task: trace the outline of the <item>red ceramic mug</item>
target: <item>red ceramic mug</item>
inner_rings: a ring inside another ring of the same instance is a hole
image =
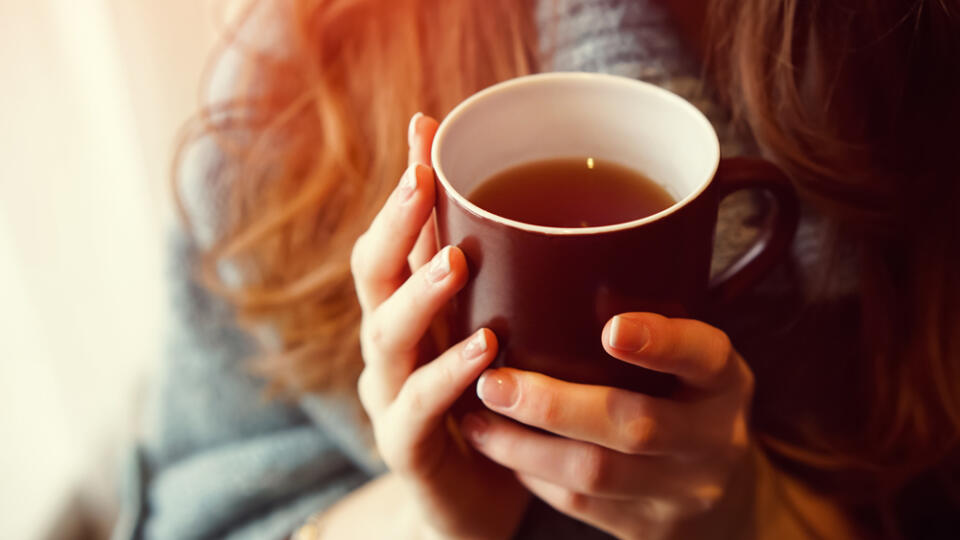
[[[692,104],[663,89],[625,77],[586,73],[549,73],[517,78],[488,88],[462,102],[443,120],[433,141],[432,160],[437,182],[436,216],[440,244],[460,246],[468,262],[471,278],[453,302],[447,316],[450,343],[462,339],[480,327],[490,327],[501,342],[498,363],[575,382],[613,386],[660,395],[670,393],[672,378],[612,359],[602,348],[601,331],[608,319],[621,312],[649,311],[671,316],[690,316],[741,293],[772,267],[787,252],[797,224],[797,202],[789,182],[775,166],[761,159],[721,159],[717,135],[708,120]],[[545,227],[506,219],[477,207],[465,197],[481,182],[510,167],[539,159],[588,156],[629,166],[661,185],[678,201],[670,208],[645,218],[609,226],[578,228]],[[761,189],[773,200],[772,211],[756,244],[712,281],[709,275],[718,205],[724,196],[741,189]]]

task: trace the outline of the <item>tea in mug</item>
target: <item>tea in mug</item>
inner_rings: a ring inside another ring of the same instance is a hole
[[[604,226],[637,220],[655,214],[672,206],[676,201],[659,185],[637,171],[613,162],[591,158],[556,158],[527,163],[507,169],[480,183],[467,198],[477,206],[502,217],[534,225],[568,228]]]

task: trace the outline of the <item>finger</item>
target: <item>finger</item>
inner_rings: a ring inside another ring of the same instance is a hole
[[[439,125],[435,119],[418,112],[411,119],[408,129],[408,163],[412,165],[418,163],[430,166],[431,158],[432,142]]]
[[[702,430],[697,430],[691,409],[684,403],[657,398],[616,388],[568,383],[536,373],[506,368],[486,371],[477,383],[478,396],[490,409],[528,425],[533,426],[570,438],[593,443],[628,454],[654,455],[667,453],[675,455],[694,449],[702,451],[705,442],[697,439]]]
[[[438,238],[436,232],[436,215],[434,211],[421,229],[420,234],[413,249],[410,254],[408,260],[411,270],[415,271],[428,262],[437,252],[439,248],[438,243]]]
[[[401,381],[406,379],[413,367],[413,362],[401,360],[413,358],[420,342],[438,311],[460,290],[467,280],[466,262],[461,251],[455,247],[447,247],[439,252],[428,265],[423,266],[406,281],[396,292],[365,318],[361,334],[364,358],[368,365],[391,373],[390,378]]]
[[[434,186],[432,172],[427,166],[418,164],[407,169],[396,189],[390,196],[367,230],[356,242],[351,257],[351,266],[359,301],[365,311],[372,310],[392,294],[400,285],[409,272],[407,258],[417,239],[424,224],[432,212],[434,197]]]
[[[383,457],[390,460],[390,465],[400,467],[406,471],[419,465],[412,462],[418,442],[422,441],[439,426],[445,413],[496,356],[498,344],[495,334],[490,329],[481,329],[473,335],[450,348],[435,360],[422,366],[410,375],[378,424],[378,428],[389,443],[391,455]]]
[[[558,511],[618,537],[646,538],[650,536],[637,531],[633,534],[626,534],[627,530],[637,530],[636,506],[628,501],[605,499],[579,493],[523,473],[517,473],[516,477],[530,492]],[[628,526],[624,521],[633,520]]]
[[[432,141],[439,124],[433,119],[418,112],[412,117],[408,130],[408,141],[409,151],[408,160],[409,164],[421,163],[427,165],[431,164],[431,157]],[[437,253],[438,247],[435,226],[435,213],[431,212],[431,216],[422,227],[418,238],[409,258],[409,265],[413,272],[428,262]]]
[[[672,319],[649,313],[629,313],[616,316],[605,325],[602,334],[603,346],[607,352],[618,359],[657,371],[674,374],[690,386],[704,389],[725,388],[744,377],[738,356],[725,333],[700,321],[685,319]]]
[[[674,462],[659,458],[630,456],[588,443],[536,432],[491,413],[471,413],[463,420],[463,433],[475,448],[493,461],[513,470],[537,477],[579,493],[614,498],[624,498],[679,493],[681,487],[696,470],[690,463],[681,468]]]

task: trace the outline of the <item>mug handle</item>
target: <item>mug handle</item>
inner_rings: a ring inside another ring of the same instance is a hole
[[[799,218],[799,205],[793,188],[787,177],[776,165],[764,159],[738,157],[721,159],[716,179],[717,191],[717,204],[733,192],[748,189],[762,190],[773,198],[772,210],[761,227],[758,238],[750,248],[710,281],[709,295],[714,305],[726,303],[743,293],[775,267],[791,246]]]

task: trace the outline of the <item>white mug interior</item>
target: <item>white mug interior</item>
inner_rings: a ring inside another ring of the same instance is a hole
[[[704,191],[716,173],[720,156],[718,137],[711,124],[696,107],[673,93],[650,84],[619,76],[587,73],[547,73],[516,78],[490,87],[472,96],[457,106],[441,123],[433,143],[432,162],[440,182],[462,205],[478,215],[519,228],[549,234],[592,234],[637,226],[669,215]],[[591,157],[600,161],[612,161],[639,171],[664,188],[678,202],[662,212],[634,221],[600,227],[572,228],[545,227],[512,220],[490,213],[469,202],[466,198],[481,182],[510,167],[535,161],[563,157]]]

